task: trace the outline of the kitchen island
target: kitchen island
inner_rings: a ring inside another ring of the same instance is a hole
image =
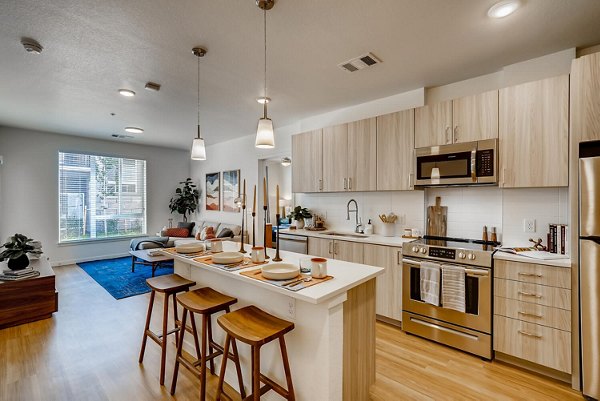
[[[333,279],[295,292],[239,274],[241,272],[258,268],[253,267],[231,272],[174,254],[176,273],[197,283],[196,288],[207,286],[238,299],[232,310],[252,304],[278,317],[294,322],[296,328],[286,335],[286,340],[293,382],[297,400],[365,400],[369,398],[369,388],[375,379],[375,277],[383,273],[383,269],[371,266],[334,260],[328,260],[328,273]],[[264,346],[261,352],[261,372],[281,383],[286,384],[278,344],[272,343]],[[251,387],[250,350],[245,344],[238,343],[245,387],[248,391]],[[308,255],[283,251],[279,253],[285,262],[297,264]],[[233,364],[228,364],[225,380],[236,389],[237,381]],[[213,321],[215,340],[220,343],[224,343],[224,334],[217,323]],[[240,245],[232,242],[224,242],[224,251],[238,250]],[[281,399],[276,393],[270,391],[262,399]],[[193,354],[189,335],[185,347]],[[274,250],[268,249],[269,256],[274,257]],[[248,252],[251,246],[245,245]]]

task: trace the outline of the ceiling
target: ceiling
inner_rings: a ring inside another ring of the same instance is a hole
[[[122,134],[125,126],[140,126],[146,130],[130,142],[188,149],[196,132],[196,86],[197,60],[190,50],[196,45],[206,46],[208,53],[201,61],[201,124],[206,143],[211,144],[254,133],[262,108],[254,99],[262,95],[263,77],[262,13],[252,0],[127,0],[52,0],[0,0],[0,124],[111,140],[111,134]],[[441,85],[492,72],[513,63],[573,47],[584,47],[600,43],[600,0],[523,0],[524,6],[511,16],[494,21],[485,14],[495,0],[279,0],[268,14],[268,63],[270,107],[268,112],[276,127],[291,124],[299,119],[418,88]],[[355,73],[342,72],[336,65],[371,51],[384,63]],[[45,48],[39,56],[26,53],[19,42],[21,37],[35,37]],[[161,83],[162,89],[157,94],[143,89],[146,81]],[[138,93],[133,99],[118,95],[118,88],[130,88]]]

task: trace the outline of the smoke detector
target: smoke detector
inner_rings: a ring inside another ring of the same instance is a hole
[[[134,137],[130,135],[120,134],[112,134],[111,136],[114,138],[123,139],[130,138],[134,138]]]
[[[145,89],[156,92],[160,91],[161,85],[150,81],[145,84]]]
[[[382,61],[370,52],[366,54],[338,64],[338,67],[345,71],[350,72],[355,72],[382,62]]]
[[[43,48],[36,40],[29,38],[22,38],[21,43],[25,49],[28,53],[39,54],[42,52]]]

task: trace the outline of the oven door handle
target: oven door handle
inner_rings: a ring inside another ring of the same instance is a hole
[[[475,276],[481,276],[479,277],[485,276],[489,276],[489,271],[485,270],[475,269],[467,269],[469,268],[465,269],[465,273],[468,275]]]
[[[476,149],[471,151],[471,177],[473,182],[477,182],[476,167]]]
[[[421,264],[421,262],[412,259],[404,258],[402,260],[403,264],[404,263],[412,265],[420,268]]]

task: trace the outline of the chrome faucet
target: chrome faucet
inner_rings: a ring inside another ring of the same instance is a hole
[[[359,214],[358,205],[356,201],[357,200],[352,199],[351,198],[347,204],[347,220],[350,220],[350,212],[354,212],[355,214],[355,225],[356,223],[355,233],[364,233],[363,227],[362,223],[359,222]],[[349,205],[354,201],[355,209],[351,210]]]

